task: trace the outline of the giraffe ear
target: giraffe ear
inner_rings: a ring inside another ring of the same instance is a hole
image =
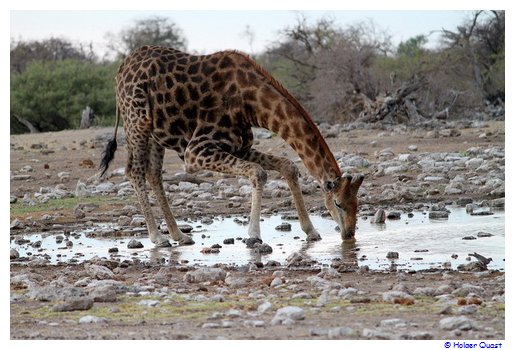
[[[324,188],[325,192],[331,192],[338,187],[339,184],[338,181],[326,181],[324,184]]]

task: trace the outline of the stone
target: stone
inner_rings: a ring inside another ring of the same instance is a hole
[[[237,277],[230,274],[228,274],[225,278],[224,283],[230,287],[235,288],[239,288],[250,285],[249,284],[249,280],[245,277]]]
[[[386,214],[385,210],[381,209],[378,209],[370,221],[372,223],[378,224],[382,224],[385,223],[386,218]]]
[[[299,320],[303,320],[305,317],[305,312],[302,308],[295,306],[286,306],[278,309],[274,317],[271,322],[272,325],[291,324]]]
[[[19,219],[15,218],[10,224],[10,229],[23,229],[25,226]]]
[[[409,152],[410,151],[416,151],[418,150],[418,146],[414,144],[410,145],[408,147]]]
[[[505,198],[498,198],[490,201],[490,206],[494,208],[504,208],[505,206]]]
[[[262,320],[245,320],[243,324],[247,327],[263,327],[265,326],[265,322]]]
[[[114,272],[112,271],[108,268],[104,266],[92,264],[85,264],[85,269],[88,274],[91,278],[100,279],[100,280],[105,279],[110,279],[114,276]]]
[[[388,252],[386,256],[387,259],[399,259],[399,253],[397,252]]]
[[[117,300],[115,287],[111,285],[101,285],[89,292],[89,296],[92,297],[95,302],[114,302]]]
[[[248,248],[254,248],[256,244],[262,244],[263,242],[260,238],[256,238],[253,237],[249,238],[245,241],[247,249]]]
[[[108,319],[107,318],[90,315],[86,315],[86,316],[81,317],[78,322],[81,324],[96,323],[107,323],[108,321]]]
[[[412,332],[405,334],[401,335],[400,339],[407,340],[433,340],[435,336],[431,333],[426,331],[414,331],[416,332]]]
[[[146,299],[138,302],[138,305],[150,307],[156,307],[160,305],[160,302],[158,300]]]
[[[183,278],[185,282],[192,283],[197,283],[209,281],[224,281],[226,278],[226,272],[220,268],[203,267],[193,271],[189,271],[185,274]]]
[[[397,220],[401,218],[401,213],[398,211],[390,211],[392,212],[388,212],[387,217],[388,219],[393,220]]]
[[[128,242],[127,247],[129,249],[136,249],[145,247],[143,245],[140,241],[133,239]]]
[[[382,327],[397,328],[406,327],[407,325],[406,321],[401,319],[395,318],[391,319],[380,320],[380,326]]]
[[[428,215],[429,219],[448,219],[449,215],[450,214],[446,211],[430,211]]]
[[[10,249],[10,257],[11,261],[13,259],[18,259],[19,257],[19,252],[15,249]]]
[[[448,331],[457,330],[461,330],[465,331],[467,330],[476,329],[477,328],[473,322],[468,317],[464,316],[454,316],[452,317],[448,317],[440,320],[439,323],[439,327],[444,330],[450,330]]]
[[[312,295],[306,292],[298,292],[300,293],[293,294],[291,297],[291,299],[311,299],[313,298]]]
[[[481,231],[477,233],[477,237],[481,238],[486,237],[490,237],[494,235],[488,232],[485,232]]]
[[[280,284],[281,286],[283,282],[281,277],[277,277],[275,278],[271,281],[270,286],[271,287],[273,288],[279,286]]]
[[[139,227],[144,226],[146,223],[145,219],[143,216],[139,216],[139,215],[137,216],[133,216],[133,217],[130,223],[130,226]]]
[[[263,314],[272,309],[273,305],[268,301],[266,301],[264,302],[258,306],[257,311],[259,315]]]
[[[380,330],[374,330],[366,328],[365,327],[362,331],[362,336],[366,338],[373,339],[388,340],[392,338],[392,335]]]
[[[291,224],[286,222],[284,222],[279,225],[275,227],[275,230],[288,232],[291,231]]]
[[[234,238],[228,238],[223,240],[223,244],[234,244],[235,241]]]
[[[59,312],[64,312],[80,310],[89,310],[93,306],[94,302],[92,298],[88,297],[83,297],[85,298],[80,298],[70,299],[58,304],[53,307],[52,306],[52,311]]]
[[[108,193],[113,192],[115,186],[114,183],[110,182],[104,182],[106,183],[101,183],[97,185],[95,189],[97,192]]]
[[[348,327],[335,327],[337,328],[332,328],[328,330],[327,335],[328,339],[336,339],[342,337],[354,336],[356,333],[352,328]]]
[[[265,243],[262,244],[255,248],[254,252],[261,254],[271,254],[273,251],[272,247],[269,245]]]
[[[410,295],[405,292],[399,291],[391,291],[383,293],[382,294],[382,299],[387,302],[390,302],[396,304],[410,305],[414,304],[414,297]]]

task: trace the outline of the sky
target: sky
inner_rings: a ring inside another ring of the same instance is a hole
[[[280,30],[295,24],[301,13],[311,24],[321,17],[331,17],[337,25],[343,27],[365,21],[372,21],[378,30],[386,30],[391,36],[394,45],[411,37],[421,34],[427,35],[442,28],[453,29],[460,24],[470,15],[470,11],[332,11],[292,11],[264,10],[256,11],[207,11],[203,10],[189,11],[69,11],[38,11],[24,10],[10,12],[10,37],[14,39],[45,39],[53,36],[65,38],[75,43],[92,43],[95,50],[101,54],[106,50],[106,33],[117,33],[133,24],[135,20],[156,16],[168,17],[181,28],[188,43],[187,47],[189,52],[208,53],[225,49],[236,49],[254,54],[264,50],[280,38]],[[247,25],[254,34],[252,45],[244,34]],[[438,37],[437,33],[431,35],[429,45],[436,45]]]

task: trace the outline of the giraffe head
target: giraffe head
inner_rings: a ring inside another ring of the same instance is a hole
[[[353,177],[349,174],[344,174],[343,176],[334,181],[326,181],[324,185],[325,195],[325,204],[332,217],[338,224],[340,228],[342,239],[345,240],[353,239],[355,234],[357,218],[358,204],[357,194],[360,186],[364,180],[364,175],[360,174]]]

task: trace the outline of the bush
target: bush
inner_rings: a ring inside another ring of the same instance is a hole
[[[95,112],[96,116],[100,119],[115,115],[114,79],[118,63],[100,64],[69,59],[57,62],[46,62],[38,61],[30,63],[22,73],[11,73],[10,92],[11,121],[10,128],[11,133],[24,133],[28,129],[19,122],[18,118],[25,119],[40,131],[54,131],[78,127],[80,123],[81,113],[86,106],[90,106]]]

